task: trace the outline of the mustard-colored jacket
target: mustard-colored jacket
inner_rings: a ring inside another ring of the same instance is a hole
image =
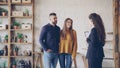
[[[76,57],[77,47],[77,38],[76,31],[74,29],[73,32],[74,40],[72,40],[72,37],[71,37],[69,32],[66,33],[66,39],[63,39],[61,35],[60,37],[60,40],[59,53],[66,53],[71,54],[74,59]]]

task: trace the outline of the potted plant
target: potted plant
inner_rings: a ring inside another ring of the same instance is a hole
[[[20,42],[21,43],[23,39],[23,34],[19,33],[17,33],[17,36],[18,40],[17,38],[18,42]]]
[[[3,68],[6,68],[6,62],[7,61],[3,62]]]
[[[6,16],[8,11],[5,9],[3,9],[2,12],[2,16]]]
[[[14,29],[19,29],[17,28],[21,25],[16,21],[13,22]]]
[[[29,10],[27,9],[25,9],[24,14],[24,16],[29,16]]]
[[[13,54],[14,56],[18,56],[18,52],[19,48],[17,46],[13,48],[14,50],[13,49]]]
[[[4,40],[5,38],[4,42],[7,43],[8,41],[8,35],[5,35]]]
[[[16,68],[16,61],[14,60],[12,64],[12,68]]]

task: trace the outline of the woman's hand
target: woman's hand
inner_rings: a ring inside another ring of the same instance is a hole
[[[72,60],[75,60],[75,57],[72,57]]]

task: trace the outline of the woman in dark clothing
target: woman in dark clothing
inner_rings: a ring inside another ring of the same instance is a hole
[[[102,68],[102,63],[104,55],[103,47],[105,43],[105,37],[106,39],[105,31],[102,19],[101,18],[98,14],[94,13],[90,14],[89,17],[90,23],[92,26],[91,32],[88,38],[87,39],[88,44],[89,44],[87,52],[87,56],[86,56],[88,60],[88,64],[89,68]]]

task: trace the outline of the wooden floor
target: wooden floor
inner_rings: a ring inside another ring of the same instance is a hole
[[[114,61],[112,60],[105,60],[104,58],[103,63],[103,68],[114,68]],[[77,64],[77,68],[85,68],[84,64],[83,59],[79,53],[76,58],[77,60],[76,59]],[[59,62],[58,61],[57,68],[60,68]],[[72,64],[72,68],[75,68],[74,65],[75,64]],[[41,67],[36,67],[39,68]]]

